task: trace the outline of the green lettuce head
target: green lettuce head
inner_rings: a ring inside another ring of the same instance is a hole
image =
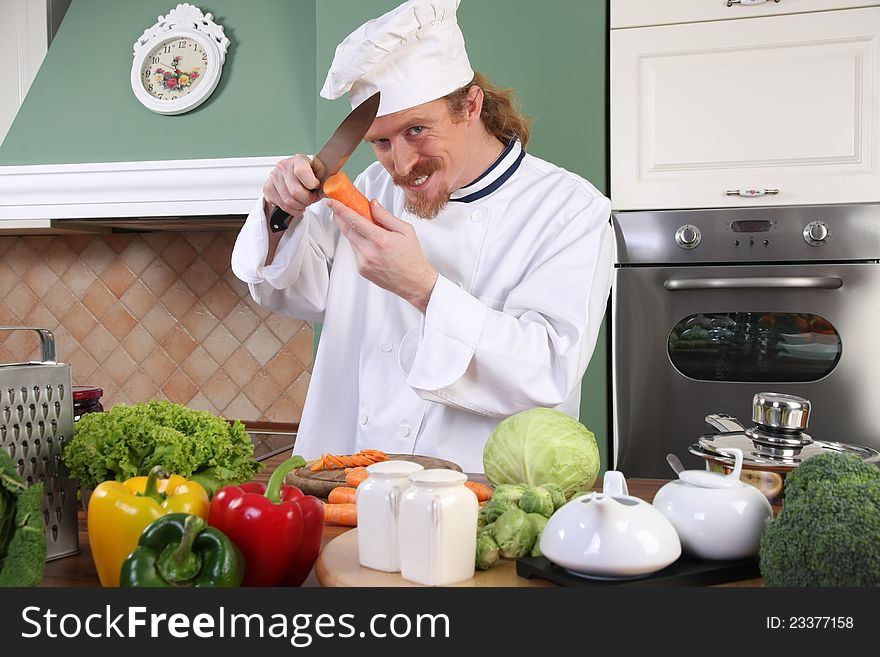
[[[600,463],[598,447],[593,433],[577,420],[557,410],[539,407],[518,413],[503,420],[495,429],[484,447],[483,462],[486,478],[494,485],[523,483],[533,486],[550,483],[559,485],[568,501],[576,492],[590,489],[596,480]]]

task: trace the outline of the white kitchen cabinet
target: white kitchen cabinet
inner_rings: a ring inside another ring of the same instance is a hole
[[[50,43],[69,5],[71,0],[0,0],[0,60],[3,64],[0,68],[0,144],[8,131],[47,52]]]
[[[877,0],[729,0],[688,0],[664,0],[660,2],[647,2],[643,0],[612,0],[610,7],[610,29],[684,23],[702,21],[727,20],[786,14],[844,9],[857,7],[874,6],[880,4]]]
[[[773,16],[611,30],[611,199],[616,210],[869,202],[880,201],[880,6]],[[736,191],[767,190],[765,196],[734,196]]]

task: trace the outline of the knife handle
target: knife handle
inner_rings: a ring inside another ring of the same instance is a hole
[[[283,231],[287,229],[291,220],[291,215],[286,212],[280,207],[276,207],[270,217],[269,223],[271,231],[275,233]]]

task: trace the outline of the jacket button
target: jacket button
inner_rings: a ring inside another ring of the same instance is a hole
[[[471,220],[474,222],[480,222],[482,219],[482,213],[479,211],[473,211],[471,215]]]
[[[393,348],[393,344],[389,341],[387,341],[382,343],[380,347],[381,351],[386,353],[391,352]]]
[[[404,437],[408,437],[411,433],[411,428],[408,424],[404,424],[399,426],[401,436]]]
[[[361,425],[366,425],[368,421],[368,417],[367,417],[366,413],[362,413],[360,416],[359,420]]]

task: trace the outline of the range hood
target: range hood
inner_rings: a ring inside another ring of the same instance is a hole
[[[0,167],[0,233],[31,234],[77,232],[109,232],[113,230],[164,230],[178,231],[238,229],[262,193],[262,187],[271,169],[284,156],[264,157],[16,166]],[[157,185],[155,181],[170,178],[175,180],[175,186]]]

